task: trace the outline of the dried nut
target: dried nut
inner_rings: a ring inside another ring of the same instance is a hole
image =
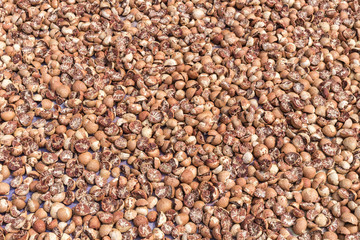
[[[302,218],[298,218],[296,221],[294,226],[293,227],[293,231],[298,235],[303,235],[301,234],[305,233],[307,226],[307,222],[305,218],[303,216]]]
[[[72,210],[68,207],[62,207],[64,208],[60,208],[57,212],[57,217],[60,221],[65,222],[69,221],[71,219],[72,215]]]
[[[116,240],[120,239],[120,240],[122,239],[122,235],[120,231],[116,229],[113,228],[110,232],[109,235],[111,240]]]
[[[99,233],[101,237],[103,237],[107,236],[112,230],[113,229],[111,224],[103,224],[100,226]]]
[[[38,233],[42,233],[46,231],[46,225],[44,221],[40,219],[36,220],[33,224],[33,227],[36,232]]]
[[[183,173],[181,174],[180,179],[181,182],[189,184],[193,181],[196,175],[194,173],[191,169],[185,169]]]
[[[321,213],[316,217],[315,222],[319,227],[325,227],[327,224],[328,220],[324,214]]]
[[[316,239],[345,240],[360,239],[360,152],[358,145],[360,122],[360,38],[359,1],[280,0],[192,1],[106,1],[12,0],[0,2],[0,166],[0,218],[3,228],[0,232],[0,239],[40,240],[101,239],[107,240],[142,239],[160,240],[165,239]]]
[[[64,204],[55,202],[56,203],[54,203],[51,205],[50,214],[52,218],[57,218],[57,213],[60,209],[65,208]]]
[[[307,188],[302,191],[302,197],[305,202],[314,202],[318,201],[319,197],[318,193],[315,189],[311,188]]]
[[[5,111],[7,112],[3,112],[0,114],[2,119],[5,121],[9,121],[13,120],[14,116],[15,118],[15,113],[12,111]]]
[[[56,87],[56,92],[59,96],[63,98],[67,98],[69,95],[71,90],[69,89],[71,88],[65,85],[63,85],[59,86],[57,89]]]
[[[205,14],[203,10],[201,9],[194,9],[192,14],[195,19],[201,19],[205,17]]]
[[[159,212],[165,212],[171,209],[172,207],[172,201],[166,198],[163,198],[159,200],[156,205],[156,210]]]
[[[184,225],[188,223],[189,219],[189,215],[185,213],[182,213],[178,214],[175,218],[176,223],[179,225]]]
[[[344,147],[349,150],[352,151],[356,149],[357,145],[357,140],[353,137],[347,137],[349,138],[345,138],[343,142]]]
[[[346,212],[341,215],[341,220],[346,223],[350,223],[354,225],[357,225],[358,223],[358,218],[353,214],[349,212]]]
[[[0,195],[8,195],[10,191],[10,185],[8,183],[2,182],[0,184]]]
[[[323,236],[323,239],[326,240],[336,240],[338,239],[338,235],[334,232],[325,232]]]

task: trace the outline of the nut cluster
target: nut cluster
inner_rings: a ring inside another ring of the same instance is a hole
[[[360,8],[358,0],[190,0],[88,0],[0,0],[0,224],[0,239],[13,240],[106,240],[159,239],[314,240],[360,240],[360,179],[359,117],[360,101]]]

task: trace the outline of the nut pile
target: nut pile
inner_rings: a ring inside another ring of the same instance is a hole
[[[0,204],[1,240],[38,240],[101,239],[107,240],[148,239],[200,239],[359,240],[360,194],[359,102],[360,60],[360,9],[358,0],[233,0],[229,1],[121,0],[66,0],[0,0]]]

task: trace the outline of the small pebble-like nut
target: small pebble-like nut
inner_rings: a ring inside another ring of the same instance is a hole
[[[246,164],[250,164],[253,160],[253,156],[251,152],[246,152],[243,156],[242,158],[244,163]]]
[[[9,184],[4,182],[0,182],[0,195],[8,195],[10,191],[10,186]]]
[[[160,240],[165,238],[165,235],[162,230],[158,228],[154,228],[152,232],[153,235],[151,236],[153,236],[155,240]]]
[[[27,203],[27,207],[29,211],[33,213],[34,212],[38,210],[40,206],[39,202],[37,200],[29,199]],[[1,207],[1,202],[0,205]],[[1,209],[0,211],[1,213]]]
[[[293,227],[293,231],[298,235],[303,235],[301,234],[305,233],[307,226],[307,222],[305,218],[303,217],[297,219],[294,226]]]
[[[90,134],[94,134],[98,131],[99,127],[99,125],[91,121],[88,121],[84,126],[85,130]]]
[[[43,220],[40,219],[36,220],[33,224],[33,228],[37,233],[41,233],[46,231],[46,224]]]
[[[86,164],[86,169],[89,171],[98,172],[100,169],[100,162],[98,160],[94,159],[92,159],[92,161],[91,159],[87,165]]]
[[[189,184],[192,182],[193,182],[193,181],[195,177],[195,175],[193,171],[189,169],[185,169],[183,173],[181,174],[180,179],[181,182]]]
[[[341,180],[339,183],[339,185],[341,188],[350,189],[352,185],[352,181],[351,180],[346,178],[346,179]]]
[[[100,236],[103,237],[108,236],[112,229],[113,229],[111,224],[101,224],[99,231]]]
[[[253,152],[255,157],[258,158],[266,154],[268,154],[268,149],[266,145],[263,144],[259,144],[254,147],[254,151]]]
[[[62,202],[65,198],[66,194],[65,196],[65,192],[61,192],[59,193],[54,195],[51,199],[51,201],[56,202]]]
[[[67,98],[69,95],[71,91],[70,87],[66,85],[62,84],[64,85],[62,85],[57,88],[56,87],[56,92],[59,96],[63,98]]]
[[[148,224],[148,219],[143,215],[137,215],[133,220],[134,225],[137,227],[143,224]]]
[[[356,207],[354,211],[354,215],[360,220],[360,206]]]
[[[332,171],[332,173],[331,171],[327,177],[329,183],[333,185],[338,185],[339,183],[339,179],[338,174],[334,171]]]
[[[150,209],[154,208],[157,204],[158,203],[158,199],[154,196],[150,196],[147,200],[148,204],[147,207]]]
[[[149,222],[155,222],[157,218],[158,213],[156,212],[158,211],[151,211],[147,214],[147,218]]]
[[[118,220],[116,224],[116,229],[123,233],[127,231],[131,228],[131,223],[126,220],[121,218],[121,219]]]
[[[201,9],[194,9],[192,13],[193,18],[196,19],[203,19],[205,16],[205,12]]]
[[[316,202],[319,198],[318,192],[315,189],[311,188],[307,188],[302,191],[302,197],[305,202]]]
[[[137,213],[142,215],[146,216],[148,212],[148,208],[144,206],[145,207],[137,207],[135,210]]]
[[[86,84],[85,86],[84,82],[80,81],[75,81],[74,85],[73,83],[72,86],[72,90],[76,92],[85,92],[87,89]]]
[[[15,116],[15,112],[11,111],[5,111],[7,112],[2,112],[0,115],[3,120],[5,121],[9,121],[13,120],[13,119]]]
[[[342,213],[342,214],[340,218],[343,222],[348,223],[352,223],[350,224],[357,225],[358,223],[358,218],[353,214],[349,212],[346,212]]]
[[[315,177],[316,173],[316,169],[314,167],[310,166],[304,166],[303,169],[304,176],[307,178],[312,179]]]
[[[165,212],[171,209],[172,207],[172,201],[166,198],[164,198],[160,199],[157,203],[156,208],[158,212]]]
[[[189,215],[185,213],[182,213],[178,214],[175,218],[176,223],[179,225],[184,225],[188,223],[189,219]]]
[[[122,240],[122,236],[121,232],[117,229],[114,229],[114,228],[110,231],[109,235],[111,240]]]
[[[65,208],[65,205],[61,203],[56,202],[52,204],[50,210],[50,214],[52,218],[57,218],[57,213],[61,208]]]
[[[54,104],[51,100],[47,99],[43,99],[41,103],[42,108],[43,108],[47,110],[52,109],[54,105]]]
[[[319,227],[325,227],[327,225],[328,221],[327,217],[323,214],[321,213],[316,217],[315,222]]]
[[[323,127],[322,132],[323,132],[325,136],[330,137],[335,137],[337,132],[335,126],[331,125],[327,125]]]
[[[60,221],[65,222],[69,221],[71,219],[72,215],[72,210],[68,207],[62,207],[64,208],[60,208],[57,212],[57,217]]]
[[[345,138],[343,142],[344,147],[349,150],[351,151],[355,150],[357,146],[357,142],[356,138],[352,137],[347,137],[349,138]]]
[[[284,145],[281,150],[286,154],[292,152],[297,152],[296,149],[296,148],[293,144],[289,143],[288,143],[284,144]]]
[[[133,209],[128,209],[130,210],[126,210],[124,214],[124,218],[130,221],[134,219],[137,215],[137,211]]]
[[[338,239],[338,235],[334,232],[332,232],[328,231],[324,233],[323,236],[323,240],[336,240]]]

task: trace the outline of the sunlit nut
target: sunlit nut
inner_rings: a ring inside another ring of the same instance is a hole
[[[330,232],[325,232],[323,236],[323,239],[326,240],[334,240],[338,239],[338,237],[336,233],[334,232],[332,232],[328,231]]]
[[[341,220],[346,223],[350,223],[354,225],[357,225],[358,223],[358,218],[353,214],[349,212],[346,212],[341,215]]]
[[[298,218],[296,221],[294,226],[293,227],[293,231],[298,235],[299,235],[303,234],[306,230],[307,226],[307,222],[305,218],[303,216],[302,218]]]
[[[155,222],[157,218],[158,213],[155,211],[151,211],[147,214],[147,218],[149,222]]]
[[[246,152],[243,156],[243,160],[245,164],[250,164],[253,160],[253,156],[250,152]]]
[[[184,225],[188,223],[189,219],[189,215],[185,213],[182,213],[178,214],[175,218],[176,223],[179,225]]]
[[[122,239],[122,235],[120,231],[116,229],[113,228],[110,232],[109,235],[111,239],[112,240],[116,240],[120,239],[120,240]]]
[[[38,210],[40,206],[39,202],[35,200],[31,199],[29,199],[27,203],[28,210],[33,213],[34,212]],[[1,208],[0,211],[1,212],[2,212]],[[5,204],[4,206],[6,206]]]
[[[88,121],[84,126],[85,130],[90,134],[95,134],[99,128],[98,124],[91,122],[93,121]]]
[[[303,167],[304,176],[310,179],[313,179],[315,177],[316,173],[316,169],[314,167],[308,166],[304,166],[306,167]]]
[[[78,92],[85,92],[87,89],[86,85],[81,81],[75,81],[75,82],[72,86],[72,90]]]
[[[351,151],[355,150],[357,146],[357,140],[353,137],[347,137],[349,138],[345,138],[343,142],[343,144],[346,148],[347,149]]]
[[[302,191],[302,197],[305,202],[315,202],[317,201],[319,197],[318,193],[315,189],[311,188],[307,188]]]
[[[165,235],[159,228],[154,228],[152,232],[153,236],[155,240],[159,240],[164,239]]]
[[[51,205],[50,214],[52,218],[57,218],[57,213],[60,209],[65,208],[65,205],[64,204],[55,202],[56,203],[54,203]]]
[[[47,110],[52,109],[54,105],[54,104],[51,100],[47,99],[43,99],[41,102],[42,109],[43,108]]]
[[[87,170],[95,172],[98,172],[100,169],[100,164],[98,160],[93,159],[91,160],[90,160],[86,166]]]
[[[138,215],[134,218],[134,222],[133,220],[135,226],[139,226],[143,224],[148,224],[148,219],[143,215]]]
[[[68,207],[62,207],[64,208],[60,208],[57,212],[57,217],[60,221],[65,222],[69,221],[71,219],[72,215],[72,210]]]
[[[315,222],[319,227],[325,227],[327,224],[328,220],[324,214],[321,213],[316,217]]]
[[[194,9],[192,15],[195,19],[200,19],[204,18],[205,14],[203,10],[201,9]]]
[[[65,198],[65,192],[60,192],[62,193],[55,194],[51,199],[53,202],[62,202]]]
[[[56,89],[56,93],[60,96],[64,98],[67,98],[69,96],[70,92],[71,92],[70,87],[69,87],[66,85],[62,85],[57,88]]]
[[[162,198],[164,199],[161,199],[157,202],[156,207],[157,211],[160,212],[165,212],[171,209],[172,205],[172,201],[166,198]]]
[[[15,112],[11,111],[5,111],[7,112],[2,112],[0,115],[3,120],[6,121],[11,121],[15,116]]]
[[[322,133],[323,132],[325,136],[329,137],[333,137],[336,136],[337,131],[336,130],[335,126],[331,125],[327,125],[322,129]]]
[[[111,224],[103,224],[100,226],[99,233],[101,237],[103,237],[108,236],[112,229],[113,229]]]
[[[135,209],[137,213],[142,215],[146,216],[148,212],[148,208],[144,206],[145,207],[138,207]]]
[[[254,153],[253,151],[255,157],[257,157],[257,158],[262,156],[266,154],[268,154],[268,149],[265,145],[261,144],[259,144],[255,146],[254,151]]]
[[[331,171],[327,177],[329,183],[334,185],[338,185],[339,184],[339,180],[338,175],[335,171],[332,171],[332,173]]]
[[[158,199],[156,197],[152,196],[151,196],[147,199],[148,205],[146,206],[150,209],[154,208],[157,204],[158,203]]]
[[[38,233],[42,233],[46,231],[46,225],[44,221],[40,219],[36,220],[33,224],[33,227],[36,232]]]
[[[133,209],[129,209],[131,210],[126,210],[124,214],[124,218],[130,221],[131,220],[133,220],[137,215],[137,211]]]
[[[5,195],[9,194],[10,190],[10,185],[8,183],[2,182],[0,184],[0,195]]]
[[[196,176],[196,170],[197,172],[196,168],[195,168],[191,166],[191,167],[188,168],[181,174],[180,179],[181,182],[188,183],[188,184],[192,182]]]

